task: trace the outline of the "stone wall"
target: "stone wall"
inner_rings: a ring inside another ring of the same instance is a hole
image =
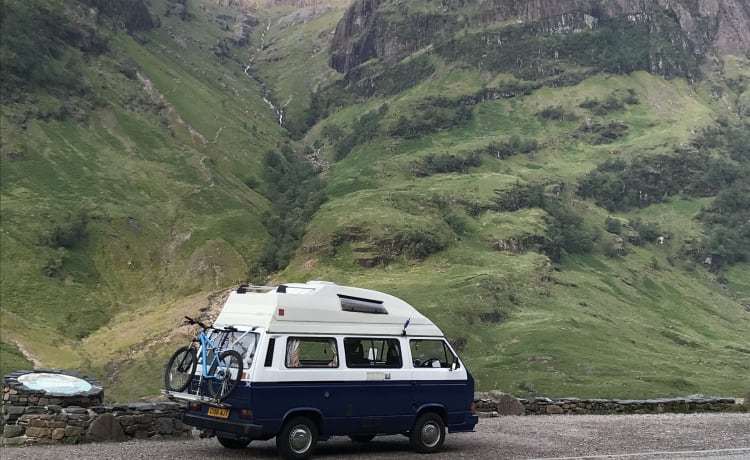
[[[147,403],[136,403],[117,405],[103,405],[103,390],[101,384],[95,380],[73,372],[56,369],[33,371],[20,371],[4,376],[2,394],[2,435],[0,445],[26,445],[56,443],[71,443],[109,441],[123,441],[134,438],[141,439],[162,437],[189,436],[192,428],[182,424],[182,417],[185,411],[184,405],[173,402]],[[48,379],[45,384],[39,384],[28,376]],[[64,386],[67,380],[79,386],[71,388]]]
[[[3,432],[0,445],[27,445],[53,443],[70,443],[112,441],[124,441],[128,439],[142,439],[168,437],[190,436],[191,427],[182,424],[183,406],[172,402],[162,403],[136,403],[110,406],[102,405],[85,408],[78,406],[61,407],[57,405],[35,406],[18,406],[10,404],[3,404],[2,412],[3,422]]]
[[[544,415],[565,414],[569,415],[586,414],[647,414],[670,413],[727,412],[743,412],[748,410],[747,406],[741,405],[733,398],[705,397],[700,395],[681,398],[663,398],[643,400],[592,399],[567,398],[553,399],[540,397],[530,399],[514,398],[509,395],[496,391],[485,393],[478,393],[475,398],[477,410],[481,415],[487,416],[510,415]]]

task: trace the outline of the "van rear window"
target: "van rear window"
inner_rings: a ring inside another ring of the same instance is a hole
[[[291,368],[335,368],[339,367],[338,360],[338,352],[335,338],[289,337],[287,341],[285,363],[286,367]]]

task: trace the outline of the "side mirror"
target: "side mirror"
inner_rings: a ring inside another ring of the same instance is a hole
[[[450,369],[451,371],[455,371],[458,367],[458,363],[455,359],[451,364]]]

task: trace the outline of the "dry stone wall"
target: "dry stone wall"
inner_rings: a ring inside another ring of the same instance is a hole
[[[178,403],[166,402],[164,403],[139,403],[110,406],[96,406],[88,408],[77,406],[62,407],[57,405],[37,406],[16,406],[8,404],[3,404],[3,432],[0,445],[23,445],[112,441],[124,441],[130,439],[189,436],[192,428],[182,424],[183,409]]]
[[[185,409],[183,405],[173,402],[145,403],[135,403],[116,405],[103,405],[103,391],[101,385],[94,380],[71,372],[57,370],[27,371],[5,375],[2,393],[2,436],[0,442],[1,446],[112,441],[123,441],[134,438],[138,439],[189,436],[192,428],[183,424],[182,419]],[[33,389],[23,382],[23,376],[32,373],[54,376],[70,377],[89,384],[91,389],[73,392]]]
[[[747,406],[741,405],[733,398],[695,396],[678,398],[663,398],[640,400],[596,399],[565,398],[555,399],[540,397],[528,399],[516,398],[498,391],[492,391],[487,393],[476,393],[475,400],[477,411],[482,415],[487,416],[510,415],[546,415],[565,414],[569,415],[588,414],[647,414],[670,413],[726,412],[747,411]]]

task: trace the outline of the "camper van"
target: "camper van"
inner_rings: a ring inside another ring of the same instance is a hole
[[[289,459],[302,459],[312,457],[318,442],[337,436],[347,436],[354,442],[367,442],[380,435],[402,434],[408,437],[411,448],[420,453],[437,452],[443,444],[447,432],[472,432],[478,420],[474,405],[474,379],[438,327],[403,300],[381,292],[318,281],[268,287],[243,285],[231,293],[213,326],[217,329],[225,328],[241,339],[230,342],[243,358],[240,384],[227,398],[219,402],[203,395],[198,374],[184,392],[167,392],[172,398],[189,402],[183,422],[201,430],[201,436],[216,437],[222,446],[234,449],[244,449],[251,441],[275,438],[280,455]]]

